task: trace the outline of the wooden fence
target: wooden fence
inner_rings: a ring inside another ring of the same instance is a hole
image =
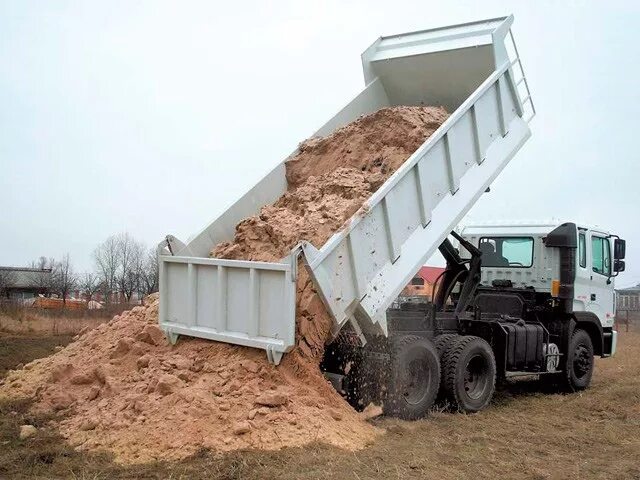
[[[640,310],[634,309],[623,309],[625,310],[618,309],[616,313],[614,328],[620,332],[623,331],[628,332],[630,328],[637,328],[640,324]]]

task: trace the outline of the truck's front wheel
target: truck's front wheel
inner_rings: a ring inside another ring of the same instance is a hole
[[[445,391],[450,400],[454,402],[460,411],[467,412],[476,412],[486,407],[491,400],[495,390],[496,367],[494,354],[489,344],[483,339],[473,336],[460,336],[446,352],[443,358],[443,371]]]
[[[430,340],[416,336],[408,335],[392,340],[391,344],[390,361],[388,376],[386,384],[386,393],[383,403],[384,414],[410,420],[420,418],[425,415],[434,403],[440,384],[440,367],[438,355],[435,347]]]
[[[567,360],[566,369],[564,373],[564,383],[568,390],[573,391],[585,390],[590,384],[593,372],[594,364],[594,352],[592,340],[587,332],[581,329],[575,329],[570,339]]]

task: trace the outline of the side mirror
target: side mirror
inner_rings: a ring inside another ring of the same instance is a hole
[[[616,259],[614,261],[614,272],[624,272],[625,270],[625,264],[624,260]]]
[[[626,248],[626,244],[625,240],[618,238],[614,240],[614,259],[617,260],[621,260],[625,258]],[[624,261],[623,264],[624,266]],[[624,270],[619,270],[622,271]]]

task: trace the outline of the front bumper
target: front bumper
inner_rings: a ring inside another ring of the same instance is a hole
[[[602,357],[610,357],[615,355],[617,347],[617,343],[618,333],[615,329],[610,331],[603,331],[603,348]]]
[[[610,356],[611,354],[611,356],[615,355],[617,347],[617,341],[618,333],[616,330],[612,330],[611,350]]]

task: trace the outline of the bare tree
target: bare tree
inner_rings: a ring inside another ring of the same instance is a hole
[[[112,235],[96,248],[93,255],[106,303],[110,303],[112,293],[116,292],[118,288],[118,272],[120,264],[120,253],[118,237],[116,235]]]
[[[132,296],[138,289],[144,254],[144,246],[127,233],[123,233],[118,236],[119,260],[118,287],[125,300],[129,302]]]
[[[94,253],[98,282],[103,288],[107,302],[110,298],[110,294],[118,293],[124,301],[130,302],[135,292],[141,297],[158,290],[158,269],[157,258],[155,250],[147,250],[146,246],[128,233],[124,232],[110,237],[97,247]]]
[[[13,286],[16,280],[16,272],[8,269],[0,269],[0,299],[8,297],[10,287]]]
[[[29,267],[31,268],[38,269],[43,269],[46,267],[47,263],[47,258],[43,256],[41,256],[36,260],[32,261]]]
[[[158,291],[159,285],[159,272],[158,257],[156,249],[152,248],[147,251],[142,267],[139,293],[142,297]]]
[[[54,258],[47,259],[45,256],[41,256],[36,260],[31,262],[31,266],[29,267],[40,270],[36,272],[32,272],[28,275],[30,283],[39,290],[39,293],[47,295],[52,287],[52,272],[56,263]]]
[[[63,256],[61,261],[56,263],[53,271],[52,278],[54,289],[60,296],[63,300],[63,303],[66,304],[66,300],[71,292],[76,286],[78,281],[73,269],[70,259],[69,254]]]
[[[102,288],[101,282],[99,276],[92,273],[85,273],[79,280],[79,286],[81,290],[86,297],[88,302],[92,300],[93,296]]]

